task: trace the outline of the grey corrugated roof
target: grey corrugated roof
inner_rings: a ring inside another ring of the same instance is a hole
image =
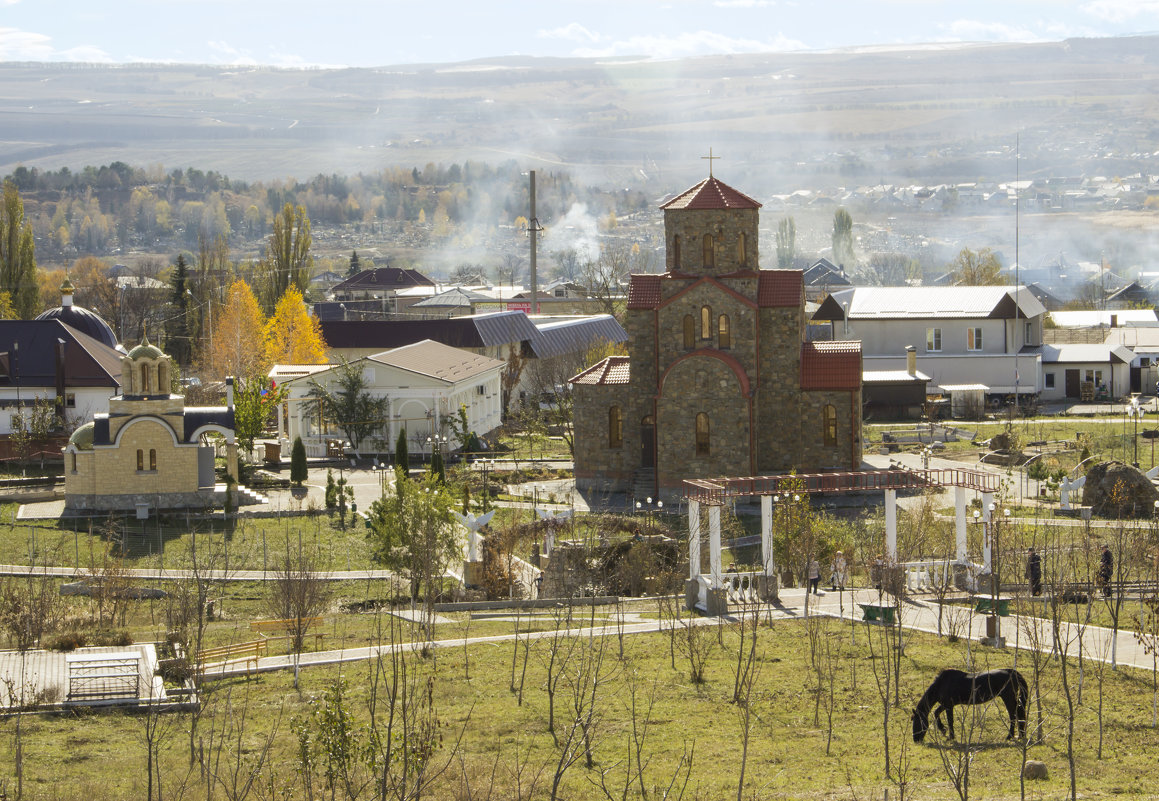
[[[1045,306],[1024,287],[1018,288],[1007,286],[971,286],[927,287],[862,287],[833,293],[830,297],[844,309],[848,304],[848,316],[850,320],[923,318],[958,319],[1014,316],[1014,299],[1017,292],[1021,317],[1032,317],[1045,313]]]
[[[629,337],[623,327],[610,315],[597,315],[566,320],[546,322],[537,325],[539,336],[532,341],[532,350],[536,358],[548,358],[568,353],[582,352],[595,342],[602,341],[615,343],[626,342]]]
[[[486,346],[497,346],[510,343],[525,341],[534,342],[539,336],[538,329],[522,311],[504,311],[471,316],[482,342]]]

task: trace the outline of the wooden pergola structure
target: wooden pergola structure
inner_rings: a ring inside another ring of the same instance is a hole
[[[955,491],[955,520],[956,562],[967,563],[966,492],[971,490],[982,494],[982,521],[984,525],[984,565],[990,565],[990,505],[1000,483],[999,475],[969,468],[941,468],[936,469],[899,469],[684,480],[684,497],[688,504],[690,573],[688,592],[688,606],[702,605],[711,613],[723,612],[711,601],[712,591],[722,589],[720,511],[723,505],[735,499],[759,497],[761,505],[762,535],[762,569],[755,577],[764,589],[760,594],[775,598],[775,568],[773,560],[773,506],[779,496],[790,494],[829,494],[883,490],[885,503],[886,553],[890,561],[897,562],[897,490],[953,487]],[[702,504],[708,508],[709,573],[702,573],[700,546]]]

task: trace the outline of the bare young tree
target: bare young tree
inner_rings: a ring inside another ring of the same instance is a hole
[[[642,801],[652,798],[676,801],[684,796],[692,769],[695,745],[685,742],[683,751],[675,768],[660,784],[648,773],[652,759],[647,745],[649,732],[652,727],[657,685],[654,677],[646,696],[642,697],[638,674],[630,671],[624,675],[628,699],[624,702],[623,718],[629,721],[623,757],[600,771],[595,778],[589,777],[589,781],[598,787],[608,801],[623,801],[629,798],[636,798]]]
[[[611,679],[613,674],[604,667],[607,644],[607,638],[596,634],[592,626],[585,640],[572,656],[568,666],[567,681],[570,692],[570,705],[562,733],[557,738],[557,757],[552,777],[550,798],[554,801],[560,797],[563,780],[568,770],[582,758],[589,769],[594,765],[593,749],[595,736],[601,720],[600,692],[602,683]]]
[[[271,617],[285,621],[285,629],[290,638],[294,654],[301,653],[307,632],[314,623],[314,618],[325,609],[329,601],[330,592],[328,583],[319,572],[317,556],[310,550],[303,548],[300,537],[296,548],[292,546],[287,532],[284,551],[273,571],[275,578],[270,583],[270,593],[266,601],[266,608]]]

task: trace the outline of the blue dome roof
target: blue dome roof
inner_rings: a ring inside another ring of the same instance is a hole
[[[97,314],[81,306],[71,305],[57,307],[43,312],[34,319],[39,320],[49,320],[56,319],[112,348],[116,348],[118,344],[116,336],[110,326]]]

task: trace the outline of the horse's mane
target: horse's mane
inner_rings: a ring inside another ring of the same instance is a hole
[[[918,702],[916,710],[924,715],[928,714],[929,710],[936,704],[942,691],[942,684],[953,675],[968,675],[957,669],[949,668],[940,671]]]

